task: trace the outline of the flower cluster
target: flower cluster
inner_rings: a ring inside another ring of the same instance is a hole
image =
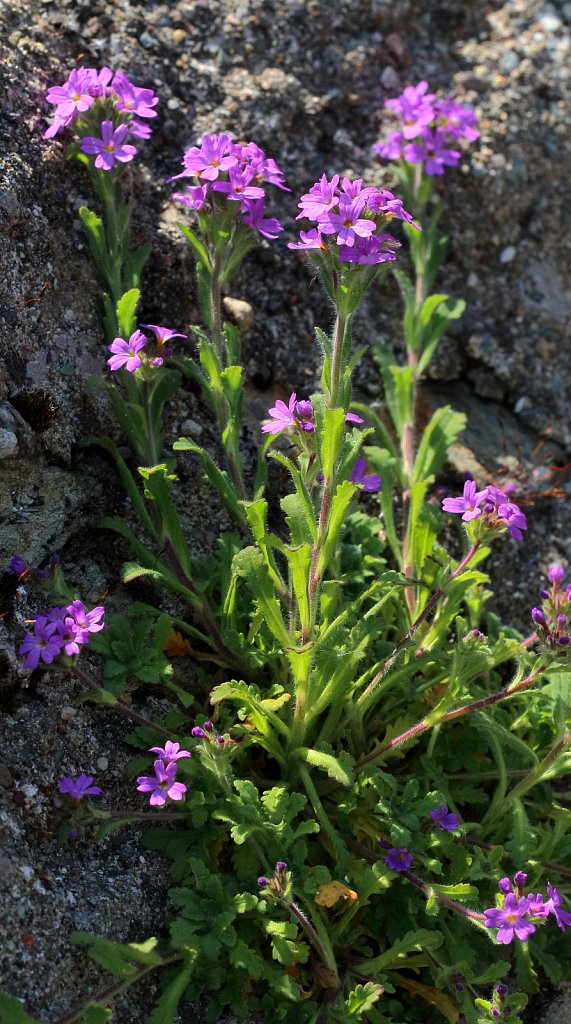
[[[509,944],[515,936],[524,942],[536,931],[537,924],[544,924],[549,915],[553,915],[559,928],[564,932],[571,924],[571,913],[563,908],[563,899],[557,888],[547,883],[548,900],[540,892],[536,895],[529,893],[524,896],[524,888],[527,877],[525,873],[520,871],[514,876],[513,885],[509,878],[502,878],[499,883],[500,892],[496,898],[497,906],[484,911],[487,928],[499,928],[495,939],[502,944]]]
[[[292,875],[287,869],[287,864],[281,860],[275,863],[275,873],[273,878],[269,878],[265,876],[258,877],[257,882],[267,895],[279,900],[290,901],[292,894]]]
[[[526,517],[518,505],[510,501],[506,493],[492,486],[487,486],[481,491],[477,491],[477,485],[472,478],[465,482],[462,497],[446,498],[442,501],[442,509],[447,512],[462,515],[462,520],[468,522],[480,518],[483,530],[494,530],[502,528],[507,528],[513,538],[519,541],[523,539],[523,531],[527,529]]]
[[[332,253],[343,263],[373,266],[397,259],[394,250],[401,245],[383,229],[394,218],[413,224],[413,218],[404,208],[402,201],[386,190],[380,190],[374,187],[364,187],[361,179],[354,180],[344,177],[340,186],[338,174],[328,180],[325,174],[301,198],[299,205],[301,212],[296,219],[306,218],[316,225],[308,231],[300,231],[300,241],[288,244],[290,249],[319,250]]]
[[[183,172],[168,179],[169,182],[185,178],[194,179],[196,183],[188,186],[184,192],[173,193],[172,199],[199,213],[214,213],[224,208],[226,212],[230,211],[227,201],[234,205],[236,215],[240,215],[244,225],[267,238],[274,239],[283,228],[277,219],[265,217],[265,182],[286,191],[290,191],[284,183],[284,175],[272,158],[267,157],[264,151],[253,142],[245,144],[234,142],[228,133],[203,135],[200,144],[185,151],[183,158]]]
[[[282,400],[278,399],[275,406],[269,409],[268,413],[271,418],[263,423],[261,432],[276,435],[289,428],[307,433],[313,433],[315,429],[313,405],[310,400],[302,400],[298,401],[296,393],[291,393],[287,406]],[[363,424],[364,420],[355,413],[347,413],[345,418],[347,423]]]
[[[461,150],[452,147],[459,139],[474,141],[479,137],[476,117],[470,108],[456,103],[450,98],[438,99],[435,94],[428,93],[428,82],[422,81],[416,86],[408,86],[400,96],[386,101],[385,106],[401,121],[399,129],[390,133],[387,141],[376,144],[372,150],[385,159],[396,160],[402,157],[409,163],[422,164],[428,176],[443,175],[445,166],[456,166],[461,158]]]
[[[64,85],[51,87],[46,95],[47,102],[55,106],[54,120],[45,133],[44,138],[51,138],[60,134],[73,123],[81,137],[80,148],[82,152],[95,157],[95,168],[109,172],[118,163],[128,163],[137,153],[136,147],[127,141],[128,138],[147,139],[151,133],[151,127],[139,118],[150,119],[155,117],[158,98],[152,90],[135,86],[124,72],[114,72],[107,66],[100,70],[89,68],[73,69]]]
[[[407,847],[395,848],[385,839],[380,839],[379,846],[386,851],[384,860],[388,867],[396,872],[405,872],[411,867],[414,857]],[[459,828],[459,821],[457,813],[449,812],[448,806],[444,804],[430,811],[430,817],[432,825],[445,831],[451,832]]]
[[[73,659],[79,655],[81,647],[89,642],[90,635],[103,629],[104,608],[99,606],[87,612],[82,602],[77,599],[64,607],[53,607],[44,615],[38,616],[35,621],[33,634],[27,634],[19,651],[20,656],[25,656],[24,667],[28,669],[36,669],[40,663],[49,664],[63,655]]]
[[[102,792],[101,788],[93,785],[94,780],[93,776],[81,773],[76,781],[69,777],[65,777],[60,781],[59,788],[59,792],[70,797],[74,800],[78,801],[87,796],[99,796]]]
[[[39,581],[43,581],[47,579],[50,574],[56,575],[60,561],[60,557],[58,553],[54,553],[50,556],[49,567],[45,569],[38,568],[34,570],[22,556],[18,555],[14,555],[10,560],[7,567],[9,572],[19,577],[24,582],[28,580],[33,573],[34,578]]]
[[[164,748],[158,747],[150,748],[150,751],[159,755],[154,764],[154,776],[138,776],[137,781],[137,791],[151,794],[149,800],[150,806],[163,807],[168,800],[181,801],[187,790],[186,785],[176,781],[176,777],[178,768],[177,761],[182,758],[191,757],[191,752],[180,749],[180,744],[172,741],[167,741]]]
[[[128,340],[119,337],[114,339],[108,348],[112,355],[106,362],[112,372],[123,368],[132,373],[143,367],[160,367],[164,361],[164,357],[169,355],[171,350],[164,345],[173,338],[181,338],[186,339],[188,336],[160,326],[147,324],[139,325],[154,334],[154,352],[143,351],[148,346],[148,340],[139,329],[135,330]]]

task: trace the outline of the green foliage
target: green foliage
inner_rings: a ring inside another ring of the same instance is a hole
[[[164,614],[158,615],[140,604],[132,604],[125,614],[115,613],[107,616],[105,629],[92,637],[91,648],[104,657],[103,674],[105,688],[117,697],[139,683],[157,685],[168,685],[172,679],[172,667],[163,651],[173,628],[171,617]]]

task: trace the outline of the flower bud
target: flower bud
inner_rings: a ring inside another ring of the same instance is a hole
[[[533,621],[536,625],[542,626],[546,626],[546,618],[545,614],[542,609],[538,607],[534,607],[531,611],[531,617]]]
[[[548,572],[548,577],[552,583],[553,583],[557,586],[561,583],[565,575],[565,568],[560,565],[554,564],[549,567]]]

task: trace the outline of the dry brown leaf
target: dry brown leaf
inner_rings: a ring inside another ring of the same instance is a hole
[[[345,901],[349,900],[352,902],[358,899],[358,894],[341,882],[335,880],[321,885],[315,897],[315,903],[328,908],[332,907],[341,899]]]
[[[440,1012],[450,1024],[457,1024],[459,1017],[459,1012],[450,998],[443,992],[431,986],[426,985],[409,978],[401,976],[396,981],[397,985],[406,989],[413,997],[417,995],[421,997],[424,1001],[437,1008]]]

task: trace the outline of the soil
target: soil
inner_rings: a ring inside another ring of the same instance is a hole
[[[249,418],[243,440],[246,456],[256,446],[260,420],[275,397],[312,393],[321,362],[312,328],[329,326],[331,310],[300,256],[284,245],[296,235],[296,198],[322,174],[346,173],[389,188],[393,183],[370,149],[382,134],[383,102],[409,84],[427,78],[432,88],[473,106],[480,120],[481,139],[439,185],[448,204],[443,221],[450,243],[438,287],[467,301],[466,313],[445,339],[424,387],[424,406],[447,402],[468,414],[468,430],[452,454],[451,484],[471,470],[480,483],[515,478],[531,524],[525,545],[501,544],[493,556],[494,611],[523,631],[550,562],[571,562],[570,476],[562,467],[571,459],[568,395],[571,377],[570,182],[571,2],[547,4],[539,0],[187,0],[160,3],[129,0],[6,0],[0,12],[2,72],[0,187],[0,679],[2,758],[0,765],[0,903],[7,929],[0,956],[1,984],[46,1024],[52,1024],[101,981],[102,975],[80,948],[67,946],[67,935],[76,928],[124,941],[140,940],[164,930],[167,870],[161,859],[140,847],[138,832],[113,835],[96,846],[87,835],[60,847],[55,836],[58,778],[83,771],[96,775],[109,809],[132,805],[134,793],[121,772],[130,755],[123,722],[103,708],[77,703],[79,688],[58,675],[23,672],[16,653],[38,593],[17,585],[6,566],[15,552],[41,568],[57,550],[67,577],[95,604],[105,592],[109,608],[122,607],[129,598],[118,579],[125,549],[96,525],[104,514],[129,514],[120,489],[105,459],[83,443],[93,433],[119,438],[101,392],[86,390],[86,380],[104,367],[100,296],[78,218],[79,206],[94,203],[83,168],[66,160],[61,142],[42,140],[49,114],[44,94],[77,64],[119,68],[161,97],[153,136],[127,174],[135,203],[134,237],[150,239],[154,250],[143,281],[143,320],[183,329],[199,320],[192,264],[165,178],[178,172],[182,152],[206,131],[231,131],[238,139],[257,141],[283,168],[293,193],[276,195],[274,211],[287,226],[279,241],[259,245],[232,286],[232,296],[253,306],[253,325],[244,335]],[[359,345],[380,339],[401,353],[398,293],[388,276],[384,286],[367,295],[354,328]],[[196,552],[208,552],[228,523],[190,462],[185,467],[185,508]],[[166,425],[167,441],[176,440],[189,418],[206,447],[216,453],[215,433],[198,395],[187,387],[174,405]],[[355,378],[362,401],[381,401],[379,378],[370,356],[363,356]],[[558,1019],[544,1007],[557,999],[548,989],[531,1009],[528,1023],[569,1019],[569,987],[556,996],[563,1008]],[[122,1024],[140,1024],[151,1001],[148,989],[124,998],[117,1013]],[[198,1008],[185,1008],[179,1024],[200,1021]],[[156,699],[138,691],[133,705],[145,709]],[[182,670],[193,679],[191,660]]]

